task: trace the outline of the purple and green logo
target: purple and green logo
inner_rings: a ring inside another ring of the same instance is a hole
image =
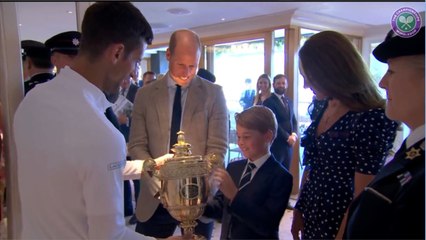
[[[394,32],[399,36],[404,38],[408,38],[413,36],[417,34],[419,31],[421,27],[421,17],[419,13],[415,10],[409,7],[405,7],[398,9],[393,15],[391,21],[391,25]]]

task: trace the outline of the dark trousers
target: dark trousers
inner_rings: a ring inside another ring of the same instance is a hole
[[[133,206],[131,190],[131,185],[129,180],[125,180],[124,183],[123,187],[124,191],[123,190],[124,196],[124,214],[126,217],[129,216],[133,215]]]
[[[144,222],[139,222],[138,220],[135,231],[144,235],[159,238],[166,238],[172,236],[175,230],[179,223],[178,221],[173,218],[163,206],[161,203],[157,208],[152,217],[148,221]],[[203,223],[197,220],[197,225],[195,228],[195,234],[204,236],[208,240],[210,240],[214,226],[214,222],[208,223]]]
[[[137,203],[138,198],[140,190],[140,180],[133,180],[134,187],[135,201]]]

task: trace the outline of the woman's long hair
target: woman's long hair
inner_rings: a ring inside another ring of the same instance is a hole
[[[314,35],[307,40],[299,52],[299,56],[302,67],[305,73],[306,80],[317,90],[329,97],[337,99],[351,109],[358,111],[364,111],[368,109],[385,107],[385,101],[380,95],[376,84],[372,79],[369,71],[361,56],[349,39],[340,33],[332,31],[324,31]]]
[[[256,83],[256,94],[255,96],[253,105],[257,105],[262,103],[261,96],[264,95],[265,97],[265,94],[267,99],[271,94],[271,81],[269,75],[265,73],[266,74],[261,74],[258,79]],[[268,85],[267,92],[260,92],[259,83],[261,79],[265,79],[268,81]]]

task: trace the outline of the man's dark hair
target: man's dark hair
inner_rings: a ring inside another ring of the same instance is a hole
[[[152,71],[146,71],[143,75],[142,79],[143,78],[144,79],[146,75],[154,75],[155,77],[156,73]]]
[[[283,77],[286,79],[287,79],[287,76],[283,74],[277,74],[273,79],[273,84],[275,84],[275,82],[279,79]]]
[[[111,44],[118,43],[124,44],[125,48],[125,55],[129,54],[129,53],[141,45],[141,37],[147,44],[151,44],[153,37],[153,32],[150,25],[140,11],[134,5],[129,2],[97,2],[89,7],[85,13],[82,24],[82,37],[79,51],[83,54],[87,54],[89,58],[93,60],[100,56],[105,49]]]
[[[43,58],[37,57],[27,57],[30,58],[35,67],[45,69],[50,69],[54,67],[54,66],[50,60],[50,59]],[[24,60],[26,60],[25,56],[23,59]]]

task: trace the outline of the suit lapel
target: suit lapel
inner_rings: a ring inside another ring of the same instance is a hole
[[[202,88],[200,80],[197,76],[192,81],[190,86],[189,86],[187,95],[185,103],[185,105],[183,108],[183,113],[182,126],[181,124],[182,129],[191,129],[192,119],[193,116],[197,109],[200,105],[200,102],[204,103],[206,98],[202,92],[201,90]],[[201,104],[202,107],[205,104]]]
[[[168,129],[170,128],[170,115],[169,96],[167,84],[167,78],[165,77],[162,79],[157,81],[162,81],[161,84],[157,85],[154,92],[153,93],[153,98],[151,99],[156,99],[155,102],[157,114],[159,121],[159,125],[160,131],[164,131],[162,136],[168,136]]]
[[[261,181],[264,182],[266,178],[272,174],[269,173],[273,170],[273,166],[274,160],[271,155],[265,162],[257,171],[253,178],[251,183],[255,185],[257,181]],[[259,182],[260,185],[265,184],[260,182]]]

